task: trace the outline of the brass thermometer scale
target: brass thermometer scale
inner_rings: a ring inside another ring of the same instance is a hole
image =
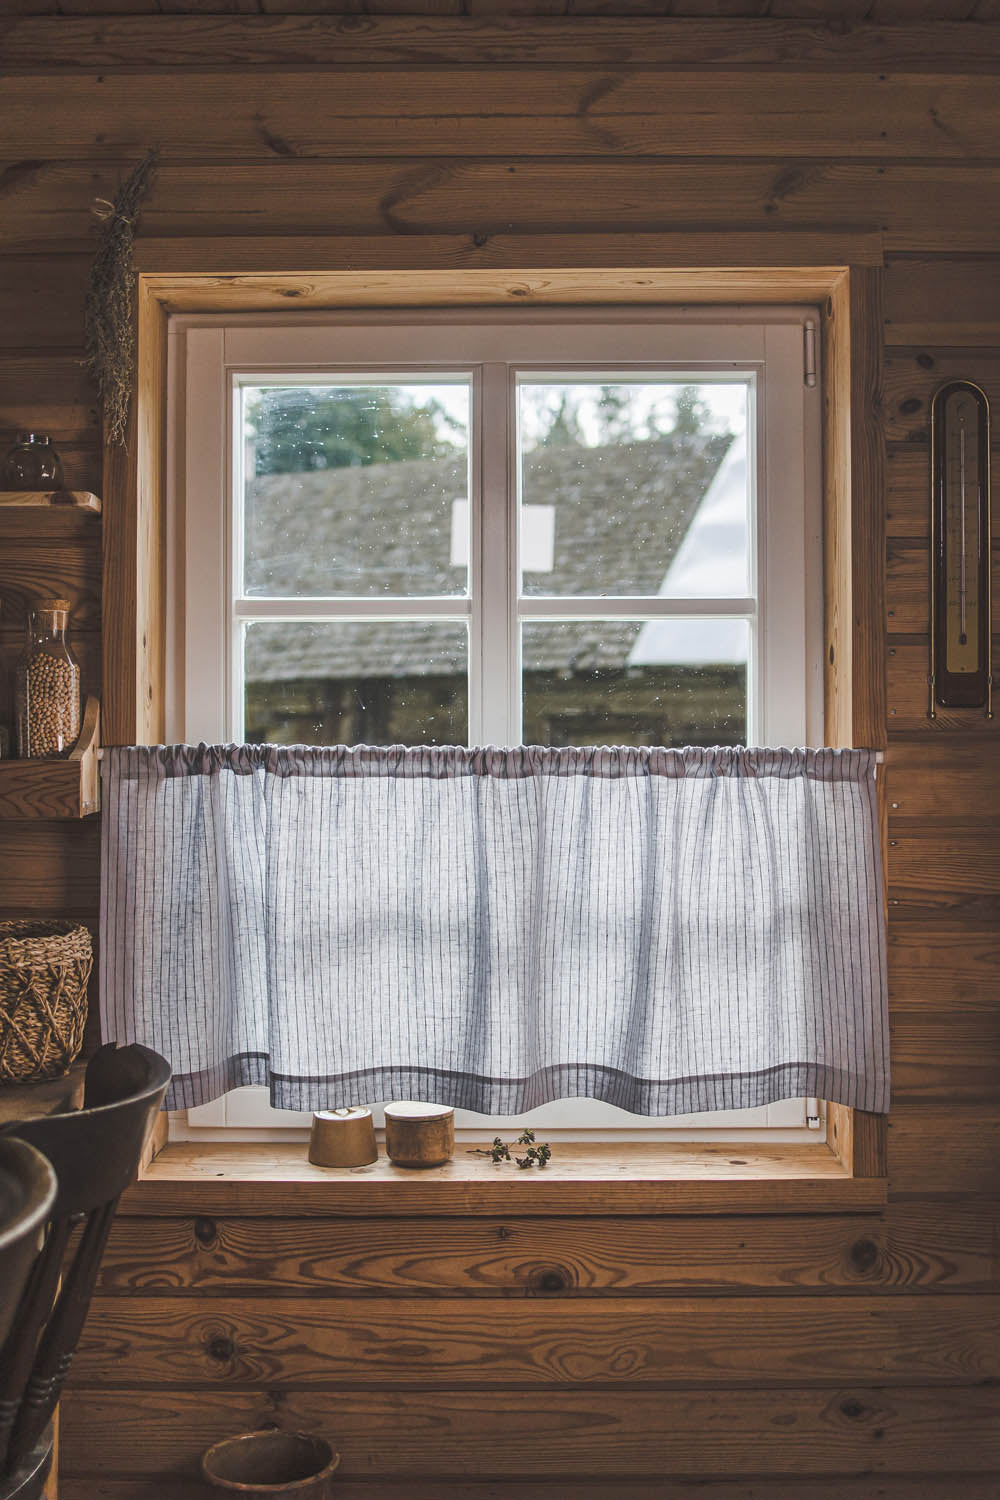
[[[936,708],[983,708],[987,718],[992,718],[990,459],[990,412],[986,393],[969,381],[954,381],[942,387],[934,396],[931,413],[931,538],[931,636],[929,717],[936,717]]]

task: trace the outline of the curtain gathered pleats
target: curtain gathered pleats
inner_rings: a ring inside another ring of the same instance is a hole
[[[101,1003],[105,1038],[152,1046],[173,1064],[169,1107],[197,1106],[240,1084],[268,1085],[274,1106],[301,1110],[414,1097],[489,1113],[516,1114],[558,1097],[590,1095],[644,1116],[747,1107],[810,1094],[877,1112],[888,1108],[885,944],[873,750],[582,748],[473,749],[199,745],[108,749],[103,764]]]

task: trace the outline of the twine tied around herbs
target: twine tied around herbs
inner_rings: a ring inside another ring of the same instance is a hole
[[[133,260],[135,229],[141,206],[153,183],[159,151],[150,149],[118,189],[113,200],[96,198],[91,210],[101,224],[98,246],[91,268],[85,304],[86,365],[98,384],[107,440],[124,446],[136,365],[135,294]]]

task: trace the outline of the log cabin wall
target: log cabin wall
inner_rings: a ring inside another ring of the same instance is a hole
[[[1000,7],[983,0],[908,4],[629,4],[493,3],[342,4],[263,0],[261,16],[226,0],[157,4],[53,5],[5,4],[0,92],[0,442],[24,426],[53,433],[72,488],[103,490],[96,398],[80,365],[92,198],[107,195],[147,145],[163,152],[142,235],[184,239],[194,269],[201,236],[349,235],[378,247],[401,236],[445,236],[458,264],[475,264],[495,236],[682,231],[763,235],[775,247],[800,231],[834,265],[850,236],[880,235],[883,254],[883,401],[858,419],[877,424],[885,443],[886,618],[876,644],[887,668],[889,941],[894,1079],[887,1210],[874,1215],[369,1220],[188,1214],[120,1218],[63,1409],[62,1500],[195,1500],[198,1452],[213,1438],[270,1420],[330,1432],[344,1455],[338,1491],[348,1500],[530,1500],[566,1495],[771,1500],[985,1500],[1000,1493],[998,1230],[1000,891],[997,725],[972,712],[927,719],[928,400],[946,376],[971,377],[989,392],[1000,429]],[[0,655],[7,666],[19,647],[24,600],[41,589],[70,597],[86,689],[100,689],[100,539],[71,517],[56,540],[4,532]],[[98,914],[98,821],[0,824],[0,914]]]

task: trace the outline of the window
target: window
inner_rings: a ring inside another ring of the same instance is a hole
[[[168,643],[169,731],[172,738],[326,743],[805,744],[822,742],[818,391],[803,376],[804,309],[625,309],[555,313],[357,314],[302,320],[180,318],[171,320],[172,474],[170,599],[180,600]],[[676,1129],[803,1129],[818,1108],[799,1101],[745,1113],[668,1122]],[[664,1122],[637,1121],[595,1101],[563,1101],[537,1113],[543,1126],[602,1131],[623,1124],[645,1136]],[[192,1125],[280,1123],[245,1092],[192,1114]]]

